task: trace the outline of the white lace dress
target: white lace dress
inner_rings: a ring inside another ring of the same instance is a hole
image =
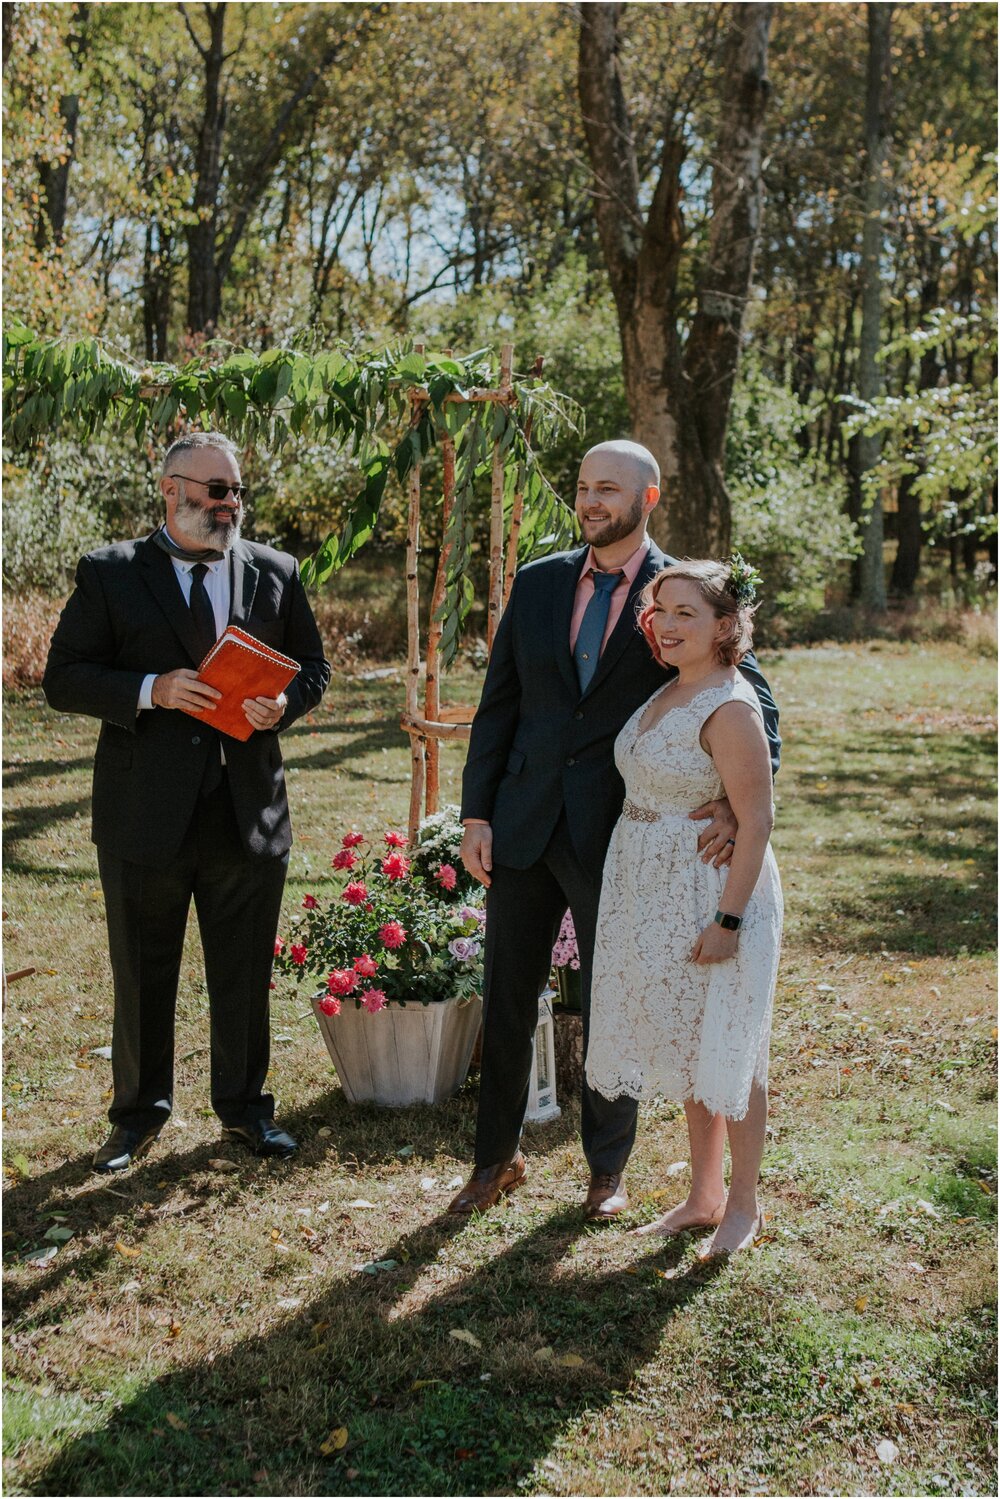
[[[771,1010],[778,965],[783,907],[778,871],[769,846],[754,892],[746,908],[736,958],[723,964],[699,966],[688,957],[698,936],[722,905],[728,870],[701,863],[696,842],[704,824],[688,820],[690,811],[723,793],[717,769],[698,741],[703,723],[722,704],[736,699],[761,712],[754,691],[738,673],[735,681],[706,688],[683,707],[668,710],[647,732],[638,731],[647,703],[630,718],[616,739],[615,758],[626,785],[625,807],[613,833],[605,866],[595,951],[586,1075],[591,1086],[608,1098],[661,1096],[701,1102],[710,1110],[736,1120],[746,1115],[752,1081],[766,1082]]]

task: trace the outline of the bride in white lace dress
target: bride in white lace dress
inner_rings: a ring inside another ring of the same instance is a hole
[[[636,1232],[667,1236],[701,1226],[716,1226],[703,1251],[712,1255],[747,1247],[763,1227],[757,1188],[766,1125],[768,1040],[781,937],[782,899],[778,871],[768,843],[773,819],[770,759],[756,695],[735,667],[750,646],[753,589],[738,558],[733,564],[706,561],[680,562],[661,572],[646,589],[640,622],[658,659],[678,673],[631,717],[616,740],[616,763],[626,785],[626,798],[605,864],[594,964],[586,1079],[608,1098],[663,1096],[684,1100],[690,1141],[693,1180],[687,1200]],[[689,819],[689,808],[725,794],[739,823],[730,866],[720,869],[697,854],[698,825]],[[724,1191],[723,1158],[727,1133],[732,1157],[731,1189]]]

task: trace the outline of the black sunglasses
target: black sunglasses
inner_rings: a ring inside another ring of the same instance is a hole
[[[224,500],[231,492],[241,503],[247,499],[249,492],[248,486],[241,484],[232,484],[226,481],[217,480],[209,481],[201,481],[189,476],[177,473],[172,473],[166,476],[182,479],[189,483],[195,483],[206,488],[209,498],[214,501]]]

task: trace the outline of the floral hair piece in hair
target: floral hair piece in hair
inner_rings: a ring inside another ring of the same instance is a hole
[[[732,554],[729,565],[730,574],[729,584],[738,605],[742,608],[752,605],[757,597],[757,587],[763,583],[762,577],[755,567],[744,559],[738,551]]]

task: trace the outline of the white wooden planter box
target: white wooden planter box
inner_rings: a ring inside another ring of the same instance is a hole
[[[390,1005],[373,1015],[347,1001],[338,1016],[326,1016],[313,999],[314,1012],[346,1097],[353,1103],[369,1102],[388,1107],[439,1103],[454,1094],[465,1080],[483,1011],[480,997],[464,1001],[449,1000],[428,1004]]]

